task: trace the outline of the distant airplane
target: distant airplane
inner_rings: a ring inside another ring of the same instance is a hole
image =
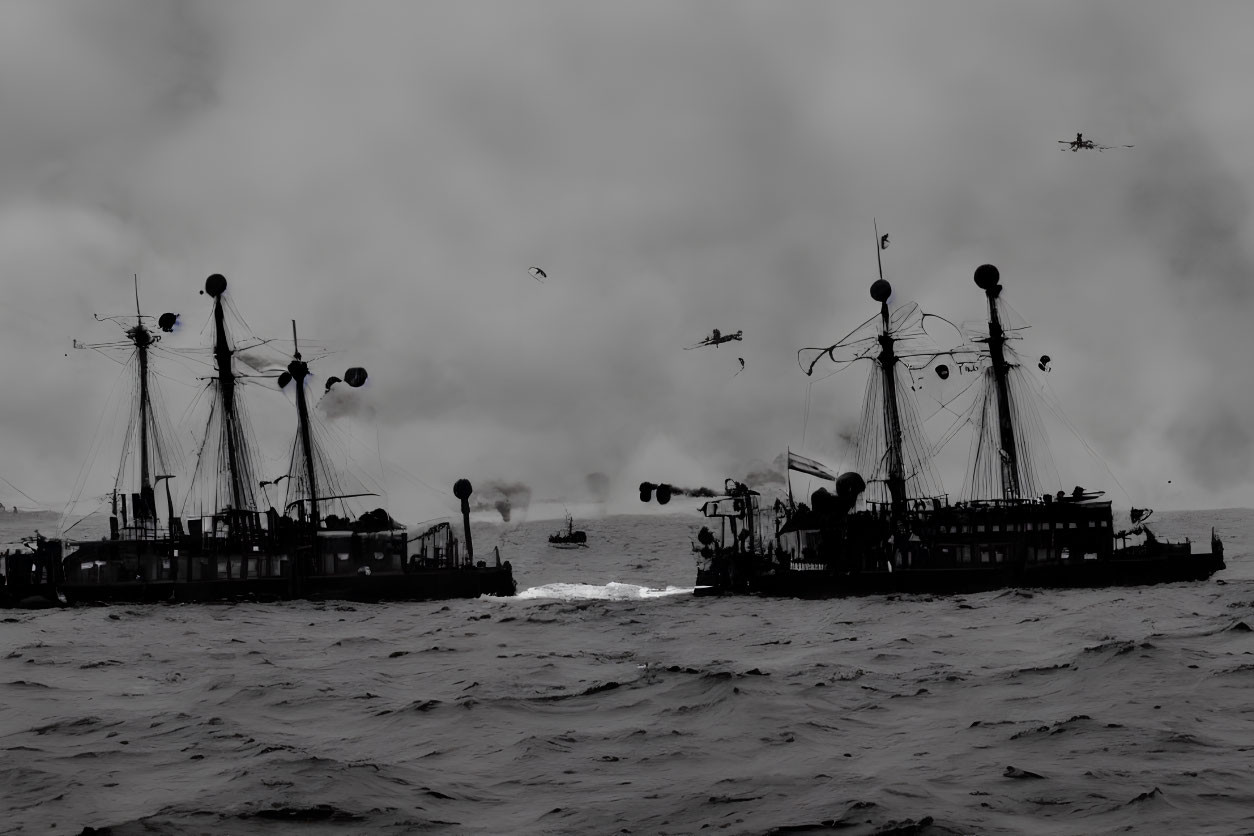
[[[714,329],[710,335],[696,344],[691,346],[685,347],[685,351],[705,346],[716,346],[724,342],[737,341],[742,340],[743,335],[743,331],[738,331],[734,333],[723,335],[719,329]]]
[[[1113,146],[1100,145],[1091,140],[1084,139],[1082,133],[1077,133],[1075,140],[1059,140],[1058,143],[1065,145],[1073,152],[1081,150],[1094,150],[1099,151],[1110,150],[1116,148],[1131,148],[1135,146],[1131,145]]]

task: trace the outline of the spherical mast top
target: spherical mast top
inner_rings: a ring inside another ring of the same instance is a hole
[[[227,279],[221,274],[216,273],[211,275],[206,279],[205,288],[205,292],[212,297],[219,297],[227,289]]]
[[[974,275],[974,280],[977,286],[989,293],[997,294],[992,288],[1000,288],[1000,276],[998,268],[991,264],[985,264],[976,268]]]

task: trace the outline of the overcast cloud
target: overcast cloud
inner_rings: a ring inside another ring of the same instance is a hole
[[[897,295],[956,320],[980,318],[984,299],[970,279],[978,263],[998,264],[1010,303],[1031,323],[1030,348],[1055,358],[1047,383],[1111,475],[1078,444],[1059,441],[1056,466],[1064,482],[1106,487],[1117,503],[1171,507],[1254,506],[1254,381],[1250,329],[1254,112],[1248,107],[1250,4],[1083,3],[381,2],[117,2],[6,3],[0,9],[0,358],[0,475],[41,501],[63,502],[78,479],[119,368],[70,342],[111,340],[118,332],[90,315],[127,312],[136,272],[148,312],[179,311],[185,324],[165,345],[201,346],[209,301],[198,293],[208,273],[225,273],[234,304],[258,336],[288,339],[292,318],[308,338],[339,352],[314,364],[321,379],[362,364],[371,382],[323,403],[363,468],[388,487],[393,513],[406,520],[448,509],[452,480],[526,482],[538,496],[578,496],[595,470],[610,475],[614,496],[630,497],[641,478],[705,485],[743,474],[791,446],[839,463],[863,387],[858,370],[815,384],[810,396],[794,355],[800,346],[829,344],[875,311],[866,289],[876,276],[871,219],[892,236],[884,267]],[[247,391],[267,468],[285,467],[293,412],[277,386]],[[171,365],[164,395],[177,421],[195,394],[194,370]],[[104,491],[117,455],[105,438],[86,493]],[[744,342],[683,352],[712,329],[744,330]],[[1069,153],[1056,143],[1077,133],[1127,150]],[[945,470],[946,486],[957,492],[962,474]]]

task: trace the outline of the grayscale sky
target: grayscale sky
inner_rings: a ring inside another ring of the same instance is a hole
[[[184,324],[164,345],[202,346],[210,307],[199,291],[208,273],[225,273],[236,308],[279,355],[291,328],[339,352],[314,364],[322,378],[359,364],[370,369],[369,386],[320,404],[357,464],[387,486],[392,513],[409,520],[447,510],[452,480],[527,482],[540,496],[577,497],[592,471],[608,473],[625,510],[640,479],[719,484],[792,447],[840,467],[865,377],[855,369],[812,385],[796,366],[797,348],[829,344],[876,311],[866,291],[876,273],[872,218],[891,236],[883,267],[897,294],[956,321],[980,318],[984,302],[970,275],[984,261],[1000,266],[1007,299],[1031,326],[1024,353],[1054,358],[1046,382],[1080,436],[1058,437],[1056,465],[1064,484],[1106,489],[1117,503],[1173,508],[1254,505],[1254,260],[1251,222],[1254,4],[1143,2],[481,2],[86,2],[0,4],[0,476],[44,503],[105,492],[119,452],[101,421],[120,367],[70,342],[113,340],[118,330],[91,317],[132,311],[135,272],[147,311],[178,311]],[[281,472],[294,422],[289,395],[266,383],[246,392],[268,468]],[[169,365],[160,383],[185,446],[194,449],[196,369]],[[684,352],[713,328],[744,331],[744,342]],[[1071,153],[1056,142],[1077,133],[1124,149]],[[941,476],[958,491],[966,439]],[[8,484],[0,499],[26,503]]]

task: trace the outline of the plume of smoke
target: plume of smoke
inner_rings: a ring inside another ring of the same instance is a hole
[[[254,347],[246,349],[238,350],[234,353],[235,359],[254,371],[260,373],[264,373],[284,370],[287,364],[286,360],[259,347]]]
[[[500,480],[491,480],[481,488],[481,495],[480,504],[490,503],[490,506],[499,512],[504,522],[510,522],[514,509],[518,510],[525,514],[530,505],[532,490],[528,485],[520,482],[507,482]]]
[[[742,481],[750,487],[777,484],[784,484],[786,480],[785,474],[779,470],[768,468],[762,468],[753,470],[746,474]]]
[[[316,407],[329,421],[348,416],[367,418],[372,418],[375,414],[374,409],[361,394],[361,390],[349,387],[345,384],[336,384],[318,400]]]
[[[597,502],[603,502],[607,501],[610,492],[611,482],[610,477],[606,474],[602,472],[594,472],[588,474],[585,479],[588,489]]]

